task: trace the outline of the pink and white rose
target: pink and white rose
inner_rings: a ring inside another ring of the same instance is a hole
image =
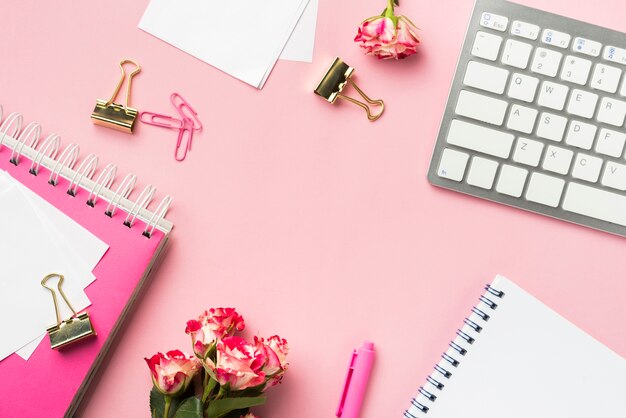
[[[241,390],[252,387],[258,386],[265,383],[266,375],[263,368],[267,361],[264,351],[242,338],[234,336],[230,336],[218,341],[216,345],[216,363],[207,357],[205,364],[209,372],[218,382],[222,386],[228,384],[231,390]]]
[[[195,374],[203,367],[201,363],[195,356],[189,356],[178,350],[171,350],[164,355],[160,352],[149,358],[145,358],[151,373],[153,383],[159,392],[165,395],[172,396],[177,396],[181,394],[186,390]]]
[[[359,26],[357,35],[354,41],[360,44],[360,46],[366,50],[366,55],[373,55],[380,59],[402,59],[407,57],[416,53],[420,40],[416,32],[417,28],[412,23],[409,19],[404,16],[395,16],[393,10],[393,3],[390,1],[388,7],[382,15],[373,17],[366,20]]]
[[[268,383],[272,386],[278,384],[282,379],[282,377],[288,366],[286,359],[288,352],[288,348],[287,341],[276,335],[267,339],[267,341],[262,338],[255,337],[254,341],[257,348],[262,351],[266,358],[266,362],[261,370],[267,375]]]
[[[238,314],[234,308],[211,308],[200,315],[197,320],[188,320],[185,332],[191,336],[195,354],[202,359],[206,358],[210,350],[217,340],[233,334],[237,331],[242,331],[245,327],[245,323],[243,317]]]

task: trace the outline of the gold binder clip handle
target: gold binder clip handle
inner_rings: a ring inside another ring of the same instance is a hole
[[[369,98],[356,84],[351,78],[346,79],[367,103],[372,105],[379,106],[380,108],[379,112],[373,115],[369,106],[368,105],[353,98],[342,94],[338,94],[337,97],[355,104],[361,107],[366,111],[368,119],[371,121],[375,121],[383,115],[384,109],[384,104],[383,100],[379,99],[374,100]]]
[[[136,68],[129,74],[126,92],[126,98],[124,107],[129,109],[130,105],[130,98],[132,81],[133,77],[141,71],[141,67],[136,61],[128,59],[124,59],[118,63],[121,70],[121,77],[110,99],[106,102],[106,106],[111,105],[117,96],[126,77],[126,73],[123,65],[129,63],[133,64]]]
[[[339,98],[357,105],[365,110],[370,121],[375,121],[381,117],[384,111],[384,104],[383,100],[377,99],[370,99],[356,84],[351,78],[355,68],[349,66],[337,57],[333,62],[328,70],[314,91],[318,95],[322,97],[331,103],[335,103],[336,99]],[[354,98],[341,94],[348,83],[353,86],[359,95],[364,99],[366,104]],[[379,106],[380,108],[378,112],[374,114],[368,105]]]
[[[64,276],[60,274],[54,273],[44,277],[41,282],[42,286],[49,290],[52,295],[57,321],[57,323],[47,329],[50,338],[51,346],[54,349],[63,347],[74,342],[90,336],[95,336],[96,334],[87,312],[78,314],[63,291],[62,286],[64,280]],[[46,285],[47,281],[53,277],[58,277],[57,289],[67,306],[69,307],[73,314],[69,319],[62,320],[60,312],[55,289]]]
[[[48,275],[43,278],[41,282],[42,286],[49,290],[52,295],[57,321],[57,326],[60,326],[63,321],[61,319],[60,312],[56,296],[56,292],[53,288],[46,286],[46,282],[50,279],[58,276],[59,280],[57,284],[57,288],[63,299],[72,312],[74,317],[76,317],[77,313],[69,301],[62,289],[62,284],[64,280],[64,276],[60,274],[54,273]]]

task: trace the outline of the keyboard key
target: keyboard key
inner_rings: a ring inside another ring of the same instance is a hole
[[[595,57],[599,56],[602,48],[602,44],[598,42],[583,38],[577,37],[574,41],[572,48],[574,51],[578,52]]]
[[[569,89],[567,86],[548,81],[544,81],[541,86],[538,102],[540,106],[546,107],[557,110],[563,110]]]
[[[562,80],[581,85],[585,85],[588,79],[592,64],[589,60],[573,56],[566,56],[560,77]]]
[[[457,114],[498,126],[502,125],[508,104],[506,101],[493,98],[464,90],[460,92],[455,111]]]
[[[517,141],[513,156],[513,161],[523,164],[535,167],[538,166],[540,160],[544,145],[542,142],[520,137]]]
[[[610,93],[614,93],[617,91],[618,85],[622,72],[619,68],[614,67],[603,64],[597,64],[594,70],[590,86],[595,89]]]
[[[463,178],[469,155],[465,153],[451,149],[446,148],[443,151],[439,167],[437,172],[440,177],[449,179],[455,181],[460,182]]]
[[[501,170],[496,187],[496,191],[500,193],[519,198],[522,194],[528,173],[528,171],[524,169],[510,165],[504,164]]]
[[[616,47],[612,46],[606,46],[604,50],[603,57],[606,60],[624,65],[626,65],[626,49]]]
[[[502,63],[506,65],[512,66],[517,68],[524,69],[527,67],[530,54],[532,50],[532,46],[526,43],[521,42],[510,39],[506,41],[502,57]]]
[[[542,42],[546,44],[562,48],[568,48],[571,38],[569,34],[551,29],[544,29],[542,36]]]
[[[470,61],[468,64],[464,79],[464,84],[472,87],[498,94],[502,94],[504,92],[509,73],[510,72],[504,69],[474,61]]]
[[[625,77],[620,91],[620,95],[626,97],[626,77]]]
[[[447,138],[447,142],[453,145],[502,158],[508,158],[512,145],[514,139],[514,135],[462,121],[454,119],[451,123]]]
[[[591,149],[597,129],[597,126],[574,120],[570,124],[565,142],[569,145],[588,150]]]
[[[618,158],[621,157],[626,139],[626,134],[608,129],[605,128],[601,129],[599,134],[597,143],[595,148],[596,152]]]
[[[563,209],[575,213],[606,221],[626,226],[626,197],[607,191],[572,182],[568,186],[563,203]]]
[[[556,77],[562,56],[561,53],[543,48],[536,48],[534,55],[533,60],[531,67],[531,71],[537,73],[549,76],[550,77]]]
[[[538,112],[538,111],[532,108],[525,107],[520,105],[514,104],[511,109],[507,123],[507,128],[515,130],[529,134],[533,131]]]
[[[539,26],[521,21],[513,21],[511,27],[511,34],[528,39],[532,40],[536,40],[539,34],[540,30]]]
[[[624,124],[624,120],[626,116],[626,102],[613,99],[612,98],[604,97],[601,102],[598,114],[596,119],[600,122],[606,123],[615,126],[620,127]]]
[[[594,183],[598,181],[598,180],[603,162],[604,161],[600,158],[589,155],[578,153],[575,160],[572,175],[575,178],[581,179],[590,182]]]
[[[568,173],[571,163],[573,156],[573,152],[567,149],[557,147],[550,145],[547,149],[542,166],[543,169],[549,171],[564,175]]]
[[[626,166],[621,164],[616,163],[611,161],[608,161],[603,175],[601,183],[605,186],[617,189],[622,191],[626,191]]]
[[[559,142],[562,140],[563,136],[567,123],[567,118],[545,112],[542,113],[537,131],[537,136],[554,141]]]
[[[530,201],[553,207],[557,207],[559,203],[565,182],[563,179],[558,178],[535,172],[531,176],[526,194],[526,199]]]
[[[509,19],[506,17],[486,12],[484,12],[481,17],[480,24],[481,26],[503,32],[507,29]]]
[[[509,97],[530,103],[534,101],[537,88],[539,82],[538,78],[528,76],[523,74],[516,73],[512,76],[507,95],[508,94]]]
[[[581,90],[575,89],[571,93],[567,109],[568,113],[587,118],[593,117],[597,103],[598,99],[598,95]]]
[[[473,157],[467,179],[468,184],[488,190],[492,188],[493,183],[498,165],[497,161],[494,161],[480,157]]]
[[[472,49],[472,55],[485,59],[492,61],[494,61],[497,59],[502,41],[501,37],[496,35],[480,31],[476,35]]]

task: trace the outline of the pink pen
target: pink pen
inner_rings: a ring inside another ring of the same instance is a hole
[[[337,417],[346,418],[358,418],[364,397],[368,381],[374,358],[374,346],[373,342],[365,341],[360,348],[353,352],[336,415]]]

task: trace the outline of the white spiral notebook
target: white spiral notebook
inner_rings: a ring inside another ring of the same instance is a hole
[[[404,418],[528,418],[535,417],[558,418],[626,418],[626,360],[569,322],[503,276],[497,276],[473,309],[440,361],[412,401],[410,407],[404,414]]]

